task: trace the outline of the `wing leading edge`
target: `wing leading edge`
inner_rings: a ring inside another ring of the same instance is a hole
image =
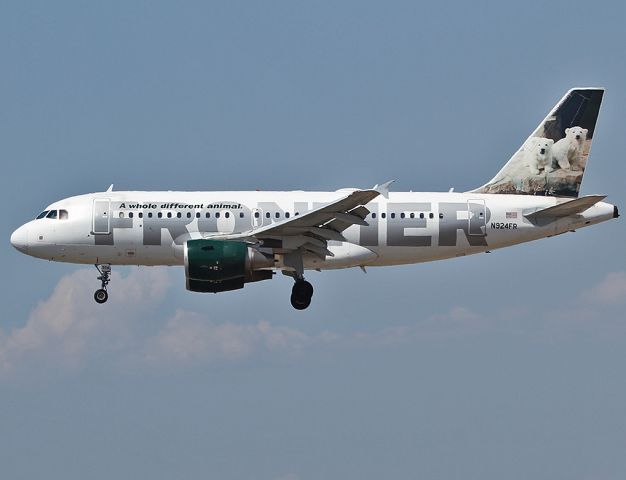
[[[363,190],[355,190],[345,197],[297,216],[285,220],[237,234],[217,235],[209,237],[216,240],[241,240],[257,244],[262,248],[271,248],[276,253],[280,252],[285,253],[292,252],[299,249],[309,252],[323,259],[327,256],[335,256],[327,248],[327,241],[346,241],[341,232],[353,225],[368,225],[364,218],[371,212],[364,206],[380,195],[387,196],[389,185],[393,182],[386,182],[371,189]]]

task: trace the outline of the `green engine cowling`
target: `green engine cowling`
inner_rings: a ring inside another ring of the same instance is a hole
[[[215,293],[243,288],[245,283],[263,280],[271,279],[273,274],[271,270],[258,270],[264,268],[269,268],[273,266],[273,259],[267,257],[243,242],[200,239],[187,241],[184,250],[184,259],[186,279],[186,288],[191,291]]]

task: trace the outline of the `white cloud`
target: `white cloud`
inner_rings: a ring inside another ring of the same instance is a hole
[[[297,353],[315,340],[298,330],[291,328],[273,325],[263,320],[254,324],[214,323],[204,315],[179,309],[157,335],[147,341],[144,359],[150,363],[182,363],[186,364],[216,360],[240,360],[260,351]]]
[[[572,321],[601,317],[595,310],[599,306],[620,304],[626,301],[626,272],[611,273],[598,285],[582,293],[584,308],[577,307],[570,302],[544,313],[514,308],[485,315],[457,306],[444,313],[422,318],[414,317],[402,325],[386,327],[383,321],[374,331],[355,330],[342,334],[330,331],[306,333],[292,326],[284,326],[255,317],[251,320],[217,321],[216,313],[200,313],[179,309],[170,315],[164,308],[163,299],[170,285],[168,270],[164,268],[134,268],[124,277],[115,271],[110,288],[110,301],[103,305],[94,303],[92,296],[97,283],[93,269],[82,269],[62,278],[49,298],[39,304],[31,313],[23,326],[7,332],[0,329],[0,375],[9,373],[76,369],[88,365],[138,367],[154,369],[185,368],[220,362],[241,362],[261,354],[296,355],[313,348],[367,348],[412,343],[478,334],[496,329],[517,333],[534,333],[545,337],[551,330],[563,332],[562,323],[567,320],[569,326],[566,331],[572,331]],[[583,329],[589,322],[578,322]]]
[[[493,319],[473,312],[466,307],[453,307],[447,312],[426,317],[413,319],[412,323],[399,326],[382,328],[372,332],[356,332],[351,335],[350,340],[359,344],[390,345],[411,343],[438,338],[468,335],[480,331],[489,325]]]
[[[50,297],[38,305],[30,314],[24,326],[8,332],[0,331],[0,373],[6,373],[35,361],[43,363],[49,361],[68,367],[77,367],[89,356],[122,349],[133,340],[133,326],[147,310],[162,297],[169,284],[167,273],[162,269],[142,269],[134,268],[125,278],[114,272],[109,290],[111,298],[107,304],[99,305],[93,301],[93,292],[98,286],[95,270],[82,269],[61,278]]]
[[[587,302],[607,306],[621,304],[626,302],[626,272],[614,272],[608,274],[603,281],[594,287],[582,293],[582,299]]]
[[[214,322],[208,315],[178,309],[169,319],[167,312],[163,312],[163,298],[171,283],[166,268],[133,268],[125,278],[115,271],[109,289],[110,297],[107,303],[99,305],[93,301],[93,293],[98,284],[95,270],[81,269],[60,279],[52,294],[32,311],[24,325],[7,332],[0,329],[0,376],[22,372],[51,371],[45,367],[60,371],[77,369],[96,362],[120,365],[124,368],[140,365],[154,367],[201,365],[212,361],[238,361],[263,352],[295,354],[315,342],[331,343],[336,337],[327,331],[312,338],[297,329],[274,325],[264,319],[253,323]]]

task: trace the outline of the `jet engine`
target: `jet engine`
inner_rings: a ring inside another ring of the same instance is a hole
[[[244,242],[199,239],[186,241],[184,249],[184,260],[186,280],[186,288],[191,291],[215,293],[243,288],[245,283],[271,279],[273,274],[272,270],[261,270],[273,267],[274,263],[272,257],[268,257]]]

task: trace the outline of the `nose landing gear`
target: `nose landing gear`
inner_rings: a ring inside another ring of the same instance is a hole
[[[301,278],[295,280],[295,282],[292,288],[291,303],[294,308],[298,310],[303,310],[307,308],[310,304],[313,293],[313,286],[307,281]]]
[[[101,281],[101,288],[97,290],[94,294],[94,299],[97,303],[101,304],[105,303],[108,299],[107,285],[110,282],[111,266],[107,264],[101,264],[103,265],[96,264],[95,266],[100,274],[100,276],[96,278]]]

